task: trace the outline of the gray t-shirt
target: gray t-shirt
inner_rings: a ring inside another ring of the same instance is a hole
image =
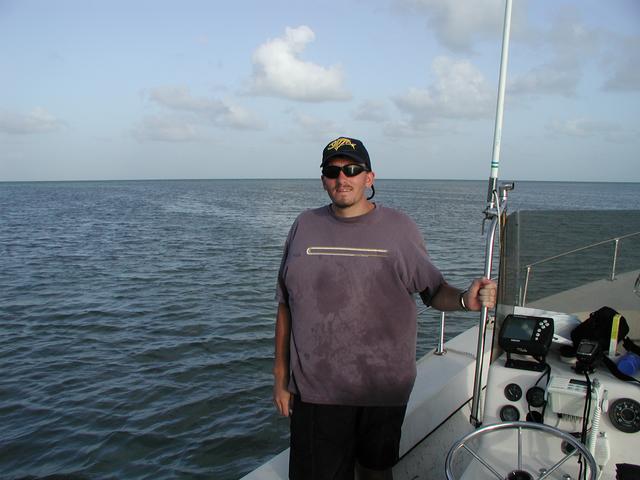
[[[362,216],[351,218],[336,217],[329,206],[303,212],[292,225],[286,244],[279,274],[276,299],[289,305],[292,321],[290,356],[291,379],[289,390],[300,395],[303,401],[322,404],[372,406],[406,404],[415,379],[416,369],[415,359],[417,331],[415,293],[422,291],[427,302],[444,282],[442,275],[430,261],[423,239],[414,222],[406,214],[377,204],[375,209]]]

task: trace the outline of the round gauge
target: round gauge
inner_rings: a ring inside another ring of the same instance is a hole
[[[518,401],[522,396],[522,390],[520,386],[514,383],[511,383],[506,386],[504,390],[504,394],[507,399],[511,401]]]
[[[543,421],[543,417],[541,413],[537,411],[530,411],[526,416],[526,421],[529,422],[540,423],[544,423]]]
[[[537,386],[533,386],[527,391],[526,398],[530,406],[535,407],[542,407],[545,403],[545,397],[544,399],[545,392],[543,388]]]
[[[512,405],[504,405],[500,410],[499,414],[502,421],[518,421],[520,417],[520,413],[516,407]]]
[[[626,398],[621,398],[614,401],[609,407],[609,417],[615,428],[626,433],[635,433],[640,431],[640,403],[632,399]]]

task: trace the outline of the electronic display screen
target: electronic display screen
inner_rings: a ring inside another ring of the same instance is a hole
[[[508,354],[514,354],[544,357],[547,353],[552,342],[554,326],[552,318],[521,315],[507,315],[504,320],[501,326],[498,339],[499,344]],[[517,366],[509,365],[512,360],[508,358],[506,366],[511,366],[514,368],[522,368]],[[544,365],[540,363],[535,366]],[[540,362],[539,358],[535,358]]]
[[[511,319],[505,326],[503,336],[506,338],[518,340],[531,340],[534,330],[534,329],[537,324],[537,319],[520,317],[511,317]]]
[[[581,342],[578,346],[576,353],[579,354],[593,354],[596,349],[597,345],[592,343],[589,343]]]

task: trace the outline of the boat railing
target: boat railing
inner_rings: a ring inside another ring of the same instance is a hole
[[[434,352],[436,356],[437,355],[442,355],[446,354],[446,350],[444,346],[445,340],[446,312],[442,311],[440,314],[440,332],[439,337],[438,344]],[[430,307],[424,306],[417,312],[417,316],[420,317],[420,315],[430,310]]]
[[[446,353],[446,349],[444,348],[444,344],[446,316],[446,312],[442,311],[440,315],[441,321],[440,329],[440,333],[438,345],[435,351],[435,355],[443,355]]]
[[[593,248],[610,243],[615,243],[613,254],[611,269],[611,273],[609,277],[609,281],[615,281],[616,268],[618,257],[619,243],[621,240],[640,235],[640,231],[639,231],[601,241],[582,247],[570,250],[532,263],[525,266],[526,273],[522,297],[521,306],[525,306],[531,272],[533,267],[556,260],[563,257]]]

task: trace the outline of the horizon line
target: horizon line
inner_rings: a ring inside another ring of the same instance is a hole
[[[270,177],[219,177],[217,178],[143,178],[121,179],[59,179],[37,180],[0,180],[0,183],[58,183],[123,182],[186,181],[287,181],[314,180],[319,180],[319,177],[292,177],[288,178]],[[516,180],[514,179],[498,179],[502,182],[528,182],[551,183],[604,183],[635,184],[640,183],[640,179],[636,181],[622,180],[547,180],[525,179]],[[385,181],[389,180],[396,181],[457,181],[480,182],[487,182],[487,179],[442,178],[398,178],[385,177],[381,178],[376,178],[376,181]]]

